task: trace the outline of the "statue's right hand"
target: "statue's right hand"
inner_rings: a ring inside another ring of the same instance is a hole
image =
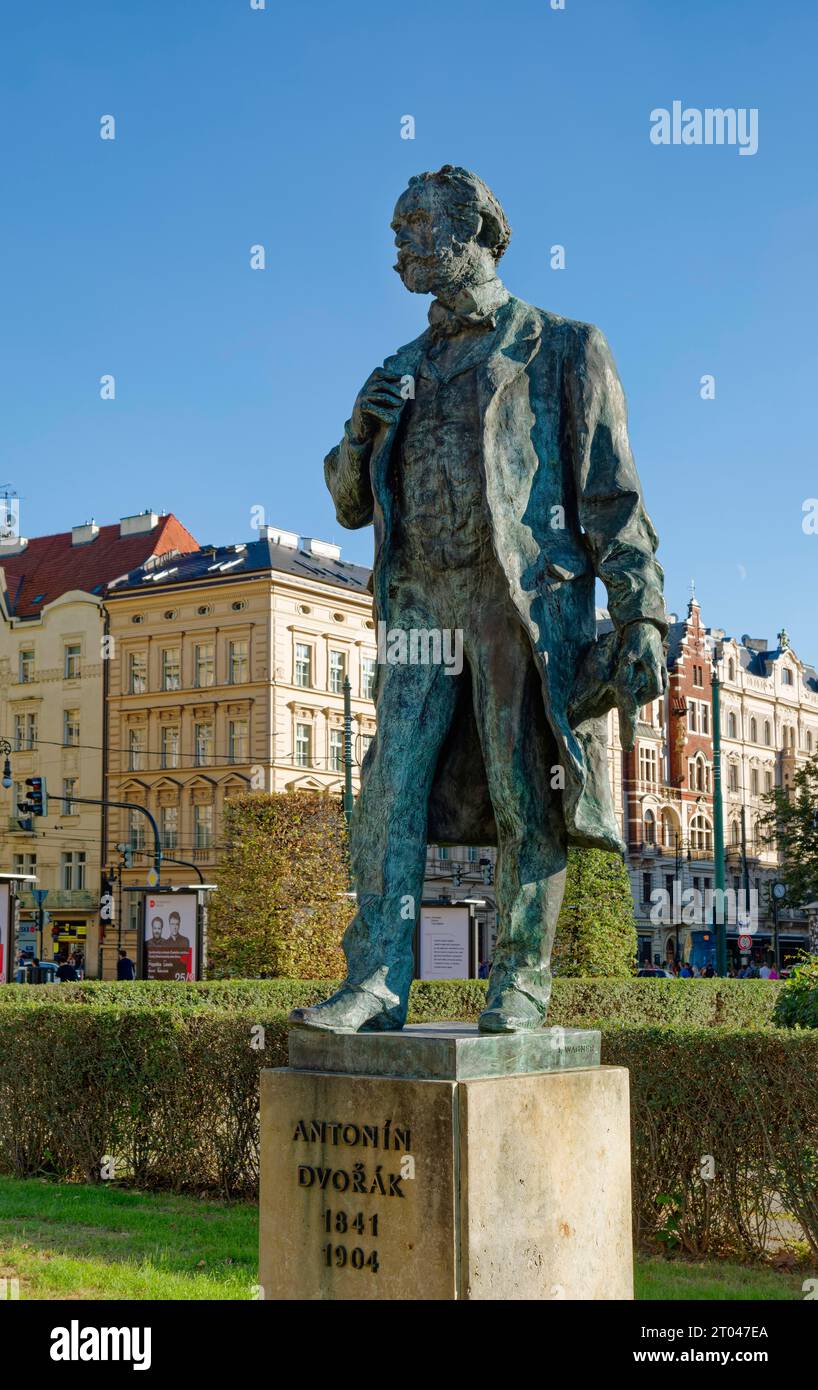
[[[379,367],[372,373],[356,399],[350,422],[353,433],[358,440],[363,441],[372,437],[380,424],[390,425],[397,421],[406,399],[401,393],[401,378],[387,373]]]

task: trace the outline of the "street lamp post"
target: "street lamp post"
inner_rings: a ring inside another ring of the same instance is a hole
[[[717,965],[717,974],[723,978],[727,973],[727,937],[724,894],[725,884],[725,868],[721,782],[720,684],[717,664],[718,654],[714,653],[712,677],[713,777],[715,900],[714,907]]]

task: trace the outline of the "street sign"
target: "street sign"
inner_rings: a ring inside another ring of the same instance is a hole
[[[738,941],[740,950],[747,951],[751,949],[752,943],[752,938],[747,935],[740,935]]]
[[[48,889],[34,888],[36,889],[32,889],[32,895],[38,906],[42,906],[42,904],[48,896]]]
[[[159,874],[155,868],[151,868],[147,874],[147,882],[149,887],[154,888],[159,884]]]

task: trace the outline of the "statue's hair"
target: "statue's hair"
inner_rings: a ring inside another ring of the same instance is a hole
[[[479,176],[461,167],[446,164],[437,171],[424,173],[411,177],[409,187],[428,182],[443,187],[449,192],[449,201],[454,213],[478,213],[482,219],[487,245],[493,254],[495,261],[499,261],[507,248],[511,237],[511,228],[499,201]]]

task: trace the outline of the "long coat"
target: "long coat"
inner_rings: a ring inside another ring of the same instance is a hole
[[[545,712],[563,771],[563,811],[569,843],[622,851],[612,803],[607,762],[606,718],[602,710],[572,728],[567,709],[578,674],[596,652],[595,579],[603,580],[615,633],[634,621],[647,620],[666,632],[662,571],[655,557],[657,537],[646,511],[629,444],[624,395],[607,342],[598,328],[549,314],[513,297],[498,311],[494,347],[477,369],[482,435],[482,471],[495,552],[539,667]],[[381,425],[372,440],[361,445],[352,438],[348,422],[343,440],[325,459],[325,474],[341,526],[355,529],[374,522],[375,542],[373,589],[376,620],[390,624],[389,588],[395,500],[389,483],[389,464],[398,424]],[[439,761],[429,811],[428,836],[431,843],[496,844],[496,831],[471,701],[462,702]],[[432,337],[429,329],[384,362],[385,372],[414,377]]]

